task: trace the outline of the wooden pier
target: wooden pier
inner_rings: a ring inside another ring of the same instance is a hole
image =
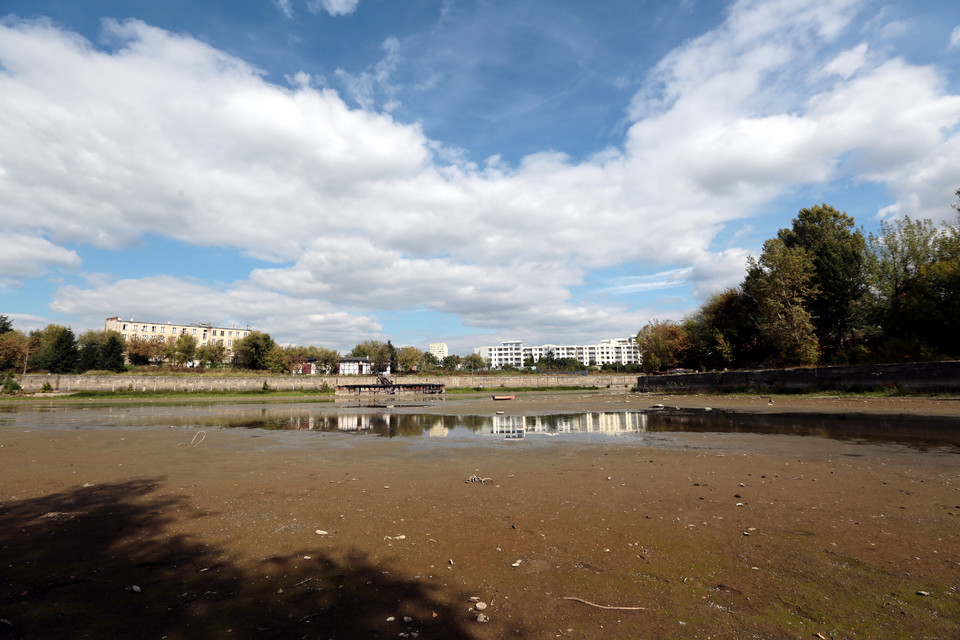
[[[347,396],[361,398],[408,396],[419,397],[444,395],[446,385],[434,383],[394,383],[385,376],[380,375],[376,384],[357,384],[337,385],[335,389],[335,396]]]

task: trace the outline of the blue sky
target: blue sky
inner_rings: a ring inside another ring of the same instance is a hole
[[[870,232],[880,219],[906,215],[947,221],[960,177],[960,12],[954,0],[767,0],[674,2],[295,0],[169,2],[6,0],[0,8],[0,311],[25,331],[56,321],[83,332],[115,314],[145,320],[251,325],[284,342],[347,349],[367,338],[420,347],[442,338],[456,354],[516,337],[528,343],[581,343],[631,335],[652,318],[681,318],[711,294],[741,281],[746,259],[803,207],[825,202],[850,213]]]

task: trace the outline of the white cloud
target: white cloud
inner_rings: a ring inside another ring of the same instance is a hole
[[[651,316],[650,310],[582,302],[574,293],[594,270],[637,264],[663,272],[700,298],[740,280],[747,249],[713,247],[726,224],[756,215],[775,198],[800,186],[842,179],[883,183],[898,200],[884,213],[947,217],[957,174],[960,97],[948,93],[941,71],[885,56],[865,42],[842,53],[836,49],[861,3],[857,0],[744,0],[733,5],[724,25],[679,47],[660,62],[631,107],[632,122],[623,144],[580,162],[550,151],[529,155],[515,168],[495,159],[478,168],[412,124],[401,124],[375,107],[385,97],[392,100],[391,75],[401,56],[399,41],[387,39],[382,61],[358,76],[340,75],[364,109],[352,109],[333,90],[316,88],[305,73],[289,88],[271,84],[251,65],[187,36],[172,34],[136,21],[104,23],[115,48],[108,52],[44,22],[0,22],[0,223],[18,237],[34,240],[28,259],[3,263],[14,280],[42,272],[44,265],[76,268],[79,259],[66,242],[116,249],[133,246],[147,232],[195,245],[225,247],[278,264],[253,270],[248,280],[225,287],[162,277],[61,288],[53,310],[94,320],[113,313],[164,314],[172,298],[197,320],[248,322],[270,328],[279,339],[311,342],[326,334],[346,342],[375,336],[383,329],[373,314],[419,307],[457,316],[460,323],[490,335],[556,342],[632,333]],[[353,10],[357,3],[312,3],[336,16]],[[655,276],[620,284],[635,291],[659,281]]]
[[[825,74],[833,74],[847,80],[867,64],[868,44],[862,43],[856,47],[842,53],[824,66],[823,70]]]
[[[950,48],[960,48],[960,26],[956,26],[952,31],[950,36],[949,45]]]
[[[81,260],[75,252],[56,245],[41,237],[7,232],[0,236],[0,286],[19,286],[23,279],[46,275],[48,266],[55,266],[71,269],[80,268]]]
[[[105,318],[116,315],[149,321],[206,322],[223,326],[247,326],[267,331],[280,343],[312,343],[331,347],[355,343],[355,336],[380,336],[382,328],[376,320],[368,316],[351,314],[317,300],[308,300],[267,292],[245,283],[223,286],[215,286],[192,280],[165,276],[155,276],[138,279],[123,279],[95,288],[68,286],[59,289],[51,308],[54,312],[78,318],[88,326],[102,326]],[[177,317],[171,317],[172,309],[176,310]]]
[[[345,15],[352,13],[357,7],[359,0],[307,0],[307,7],[310,12],[315,14],[321,11],[325,11],[332,16]]]
[[[381,47],[385,55],[369,70],[356,74],[352,74],[343,69],[337,69],[335,73],[336,77],[341,80],[350,96],[365,110],[370,110],[376,108],[378,95],[385,95],[386,99],[381,106],[382,110],[389,112],[396,109],[400,104],[393,98],[397,91],[397,87],[391,84],[391,76],[401,59],[401,46],[398,39],[391,36],[382,43]]]
[[[293,11],[292,6],[290,0],[273,0],[273,3],[282,14],[287,18],[293,18]]]

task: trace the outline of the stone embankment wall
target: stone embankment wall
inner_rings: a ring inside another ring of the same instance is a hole
[[[123,390],[199,392],[212,391],[253,391],[263,389],[264,382],[274,390],[319,390],[325,387],[331,389],[340,384],[377,384],[377,379],[372,376],[316,376],[312,375],[245,377],[134,375],[79,375],[29,374],[18,379],[25,393],[39,392],[47,381],[55,392],[100,391],[119,391]],[[392,381],[399,383],[423,382],[444,384],[448,388],[480,388],[494,390],[505,387],[571,387],[586,386],[616,389],[631,389],[637,381],[635,375],[542,375],[538,376],[459,376],[437,377],[391,376]]]
[[[654,376],[650,375],[638,376],[637,388],[642,391],[692,391],[712,389],[752,389],[758,391],[824,389],[865,389],[892,387],[922,391],[960,391],[960,361],[794,368],[786,369],[746,370]]]

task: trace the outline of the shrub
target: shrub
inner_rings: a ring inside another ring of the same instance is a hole
[[[21,386],[14,378],[12,372],[7,372],[1,393],[9,395],[13,395],[17,393],[21,390]]]

